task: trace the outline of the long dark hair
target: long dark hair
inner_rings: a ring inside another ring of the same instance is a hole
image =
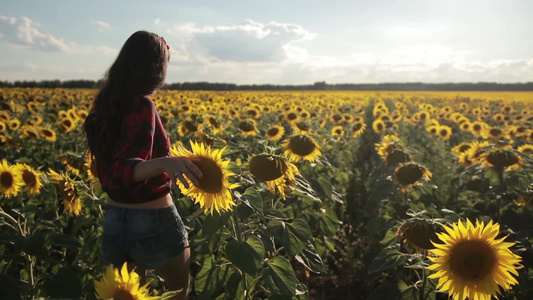
[[[83,126],[86,136],[88,150],[97,160],[109,164],[112,158],[111,153],[116,137],[120,120],[119,112],[122,106],[133,97],[139,95],[148,95],[161,88],[165,80],[167,64],[170,54],[165,40],[157,34],[146,31],[137,31],[127,39],[114,62],[107,71]]]

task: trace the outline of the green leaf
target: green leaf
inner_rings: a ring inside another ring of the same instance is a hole
[[[81,246],[79,239],[73,236],[62,233],[57,232],[53,232],[49,237],[49,239],[52,245],[63,247],[78,248]]]
[[[385,271],[400,265],[404,264],[406,260],[405,256],[393,245],[382,250],[373,260],[369,269],[369,273],[377,274]]]
[[[309,240],[307,246],[303,249],[302,253],[295,255],[295,259],[302,264],[308,269],[313,272],[319,274],[323,273],[325,270],[322,259],[313,245]]]
[[[336,234],[339,225],[339,221],[336,214],[335,213],[332,209],[326,209],[325,213],[320,213],[318,222],[318,226],[321,232],[322,233],[328,236],[332,236]]]
[[[233,239],[228,242],[226,246],[226,254],[229,260],[238,268],[243,272],[254,276],[262,262],[265,251],[264,246],[262,242],[258,237],[252,235],[247,238],[246,242],[239,242]]]
[[[44,284],[44,289],[48,296],[55,298],[78,298],[82,296],[82,284],[77,272],[68,268],[61,268],[51,279],[47,280]]]
[[[194,279],[194,286],[197,293],[203,295],[208,295],[208,299],[213,294],[226,285],[227,281],[233,273],[229,264],[220,266],[216,265],[213,255],[203,258],[202,265],[198,273]]]
[[[210,236],[214,234],[222,228],[228,221],[230,217],[230,213],[223,213],[219,214],[217,213],[212,214],[214,215],[207,214],[204,220],[202,230],[202,236]]]
[[[333,187],[330,178],[326,176],[328,175],[322,174],[320,175],[319,176],[318,181],[320,185],[323,190],[324,194],[329,198],[331,198],[333,190]]]
[[[245,192],[242,196],[244,198],[244,202],[252,208],[258,213],[263,216],[263,203],[261,195],[256,189],[252,188],[247,188]]]
[[[301,252],[305,247],[311,234],[311,230],[307,224],[303,219],[296,219],[291,223],[280,221],[272,221],[268,226],[269,230],[273,233],[272,235],[282,244],[286,251],[291,257]]]
[[[0,273],[0,295],[6,299],[11,299],[15,300],[22,299],[21,297],[21,293],[18,284],[19,286],[19,280],[13,278],[6,274]]]
[[[270,219],[277,220],[288,220],[289,218],[280,211],[275,209],[273,209],[267,206],[264,211],[264,216]]]
[[[263,273],[262,277],[266,284],[273,293],[284,295],[293,296],[296,294],[296,286],[297,280],[293,269],[289,261],[285,257],[279,256],[274,258],[267,261],[267,267]]]

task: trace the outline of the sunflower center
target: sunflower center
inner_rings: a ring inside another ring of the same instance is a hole
[[[135,298],[128,290],[118,289],[113,294],[113,299],[116,300],[134,300]]]
[[[281,159],[274,157],[270,155],[257,155],[252,158],[249,165],[251,173],[256,177],[260,179],[265,181],[269,181],[277,179],[284,175],[287,170],[287,165],[285,161]]]
[[[194,163],[200,170],[203,176],[199,180],[199,188],[203,191],[209,193],[217,193],[221,191],[223,187],[223,173],[220,167],[216,162],[209,158],[203,157],[198,157],[199,161]]]
[[[51,131],[47,130],[42,130],[41,133],[42,134],[47,137],[52,137],[53,135],[53,133]]]
[[[238,128],[245,132],[254,131],[255,129],[255,127],[253,123],[248,121],[243,121],[239,123]]]
[[[4,172],[0,174],[0,182],[2,187],[10,187],[13,185],[14,179],[11,173],[7,172]]]
[[[292,152],[300,156],[306,156],[310,154],[315,150],[316,146],[312,140],[307,137],[302,135],[297,135],[299,136],[295,136],[290,139],[289,147]]]
[[[36,178],[35,174],[27,170],[24,170],[22,175],[23,181],[24,181],[26,185],[33,186],[36,182]]]
[[[196,125],[191,121],[185,121],[184,124],[185,128],[190,131],[192,132],[196,132],[198,129]]]
[[[270,136],[276,136],[279,132],[279,128],[273,127],[275,128],[272,128],[267,131],[267,135]]]
[[[510,166],[515,164],[519,162],[517,156],[512,153],[502,150],[496,150],[492,152],[487,156],[487,161],[495,167],[500,168],[502,168]]]
[[[465,241],[454,246],[451,251],[450,260],[450,267],[453,273],[462,278],[463,280],[468,281],[478,280],[491,273],[497,261],[496,257],[490,245],[483,241],[479,240],[468,240],[470,241]]]
[[[287,116],[287,119],[291,121],[297,119],[298,115],[297,117],[297,114],[293,113],[289,113]]]
[[[422,167],[419,166],[414,164],[408,164],[400,167],[396,173],[397,179],[402,185],[408,185],[416,183],[423,175],[424,173]]]

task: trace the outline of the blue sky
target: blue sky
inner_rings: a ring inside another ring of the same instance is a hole
[[[310,0],[242,0],[212,1],[157,0],[129,1],[121,0],[71,1],[3,0],[0,15],[0,80],[43,80],[100,79],[113,61],[124,41],[134,32],[141,29],[155,32],[165,37],[171,48],[171,60],[166,83],[204,81],[243,84],[311,84],[317,81],[332,83],[429,82],[533,82],[533,17],[533,1],[453,0],[440,1],[424,0],[400,1]]]

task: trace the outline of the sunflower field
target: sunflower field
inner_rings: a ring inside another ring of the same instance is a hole
[[[172,142],[171,155],[195,157],[204,176],[198,186],[176,186],[173,197],[188,232],[191,251],[191,299],[468,299],[533,299],[533,92],[289,91],[241,91],[223,92],[160,90],[152,96]],[[106,195],[100,187],[90,153],[86,153],[82,124],[96,90],[74,89],[1,88],[0,97],[0,299],[162,299],[170,297],[159,274],[149,271],[147,285],[141,285],[135,272],[103,265],[100,250]]]

